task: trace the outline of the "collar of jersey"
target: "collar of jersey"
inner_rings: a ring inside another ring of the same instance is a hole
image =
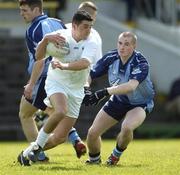
[[[118,60],[120,60],[119,69],[125,69],[130,61],[134,58],[135,52],[133,52],[133,53],[126,63],[124,65],[122,62],[121,58]],[[119,55],[119,57],[120,57],[120,56]]]
[[[31,22],[33,23],[47,18],[49,16],[45,15],[42,15],[35,17],[33,21]]]

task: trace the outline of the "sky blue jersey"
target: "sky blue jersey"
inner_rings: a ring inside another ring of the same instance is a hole
[[[39,16],[34,19],[29,27],[26,32],[26,42],[28,50],[29,61],[27,69],[29,74],[31,75],[34,63],[36,61],[35,56],[35,50],[37,46],[37,45],[42,39],[45,35],[45,34],[61,29],[66,28],[64,24],[60,20],[53,18],[51,18],[46,15],[42,15],[40,16]],[[48,57],[45,62],[45,65],[43,71],[41,75],[43,77],[45,77],[47,73],[49,62],[51,61],[51,57]]]
[[[109,74],[108,75],[109,84],[112,86],[120,84],[127,82],[131,79],[136,79],[139,83],[139,84],[135,91],[131,92],[126,95],[114,95],[115,98],[125,104],[130,104],[134,105],[143,104],[148,104],[153,106],[153,98],[155,93],[154,90],[153,85],[150,79],[149,66],[149,65],[146,59],[140,52],[134,51],[132,55],[126,64],[123,64],[117,51],[117,49],[116,49],[109,52],[102,57],[93,68],[90,73],[91,78],[93,79],[101,76],[105,74]]]

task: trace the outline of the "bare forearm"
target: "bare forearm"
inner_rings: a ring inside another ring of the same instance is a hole
[[[118,95],[123,94],[127,94],[135,90],[137,87],[139,83],[137,80],[130,80],[129,82],[121,84],[116,86],[108,87],[107,89],[109,94],[111,95],[115,95],[120,94]]]
[[[45,37],[44,39],[40,41],[36,49],[36,55],[35,55],[37,60],[43,60],[41,59],[45,58],[46,52],[46,47],[48,43],[48,41]]]
[[[67,70],[78,71],[88,68],[90,66],[90,62],[86,59],[79,59],[81,60],[71,62],[69,63],[61,63],[60,61],[57,67],[58,68],[62,69],[63,70]]]
[[[40,61],[36,61],[33,67],[33,69],[30,79],[29,84],[35,85],[35,84],[39,78],[41,73],[42,73],[42,72],[44,65],[44,60],[38,60]]]

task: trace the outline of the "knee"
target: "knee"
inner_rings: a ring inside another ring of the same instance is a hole
[[[132,130],[131,126],[127,125],[123,125],[121,129],[121,131],[124,135],[128,135],[132,133],[133,132],[133,128]]]
[[[21,120],[26,119],[33,117],[33,113],[31,112],[25,111],[20,109],[19,114],[20,121]]]
[[[98,136],[99,138],[99,136],[95,129],[91,127],[92,128],[89,128],[87,137],[88,141],[89,139],[93,140],[97,138]]]
[[[55,109],[54,114],[55,112],[55,115],[60,117],[61,119],[61,117],[64,118],[65,117],[67,113],[67,109],[65,108],[58,108],[60,109]]]

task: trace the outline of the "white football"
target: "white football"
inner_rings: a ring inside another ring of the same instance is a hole
[[[48,55],[59,58],[65,55],[68,55],[70,51],[69,44],[67,42],[63,45],[65,46],[59,47],[61,46],[57,47],[53,44],[54,43],[49,42],[46,48],[46,51]]]

